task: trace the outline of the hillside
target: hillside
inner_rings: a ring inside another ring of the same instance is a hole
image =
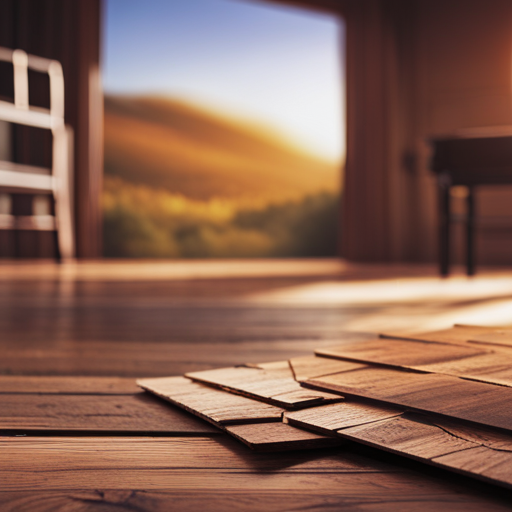
[[[338,166],[304,153],[281,140],[268,131],[248,123],[237,122],[183,103],[168,99],[149,97],[124,97],[106,96],[105,101],[105,171],[107,177],[118,178],[128,183],[161,189],[196,200],[227,199],[241,201],[280,202],[323,191],[337,191],[340,179]]]

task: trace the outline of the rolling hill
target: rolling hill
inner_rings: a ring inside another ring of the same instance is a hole
[[[117,178],[129,184],[159,189],[195,200],[227,199],[250,203],[277,203],[324,191],[336,192],[339,188],[339,166],[302,152],[264,128],[224,117],[187,104],[166,98],[105,96],[105,177]]]

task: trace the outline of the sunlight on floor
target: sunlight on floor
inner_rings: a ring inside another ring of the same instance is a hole
[[[512,324],[512,277],[509,272],[470,278],[460,276],[444,279],[433,277],[418,278],[384,279],[346,282],[334,281],[304,285],[249,295],[246,300],[254,304],[273,304],[277,306],[339,307],[343,309],[350,309],[350,317],[344,325],[347,330],[374,331],[420,331],[440,329],[459,323],[497,326]]]

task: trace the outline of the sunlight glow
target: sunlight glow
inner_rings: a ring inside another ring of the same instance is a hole
[[[342,24],[331,16],[298,9],[232,0],[147,0],[106,0],[104,83],[106,92],[113,94],[154,94],[171,96],[239,118],[247,118],[278,131],[286,139],[308,151],[333,161],[341,161],[345,154],[343,51],[344,30]]]

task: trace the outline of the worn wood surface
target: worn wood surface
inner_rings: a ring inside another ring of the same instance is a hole
[[[431,331],[419,333],[410,333],[388,332],[381,334],[382,338],[401,339],[416,341],[461,344],[466,345],[470,339],[483,333],[489,333],[495,330],[491,327],[472,325],[463,325],[457,324],[452,327],[436,331]]]
[[[424,374],[390,369],[369,367],[364,369],[330,375],[306,381],[306,385],[334,391],[351,396],[359,396],[377,400],[383,403],[406,407],[421,411],[450,416],[456,418],[512,431],[512,388],[479,382],[475,382],[439,374]]]
[[[182,510],[197,510],[198,506],[208,510],[246,509],[251,510],[315,509],[330,510],[366,510],[430,511],[434,505],[458,511],[509,510],[509,496],[496,489],[454,478],[441,477],[420,468],[402,468],[393,463],[376,460],[344,446],[305,452],[285,452],[278,455],[252,452],[234,441],[225,440],[178,438],[69,438],[0,438],[0,500],[3,510],[11,511],[72,510],[127,510],[158,511],[176,507]]]
[[[498,330],[488,331],[480,333],[475,333],[470,336],[469,341],[471,343],[485,344],[496,345],[503,347],[512,348],[512,330],[508,329],[500,329]]]
[[[49,431],[64,432],[68,431],[133,433],[137,432],[142,434],[163,433],[170,435],[217,435],[219,430],[175,407],[167,406],[160,400],[144,392],[139,392],[131,395],[35,394],[0,394],[0,431],[28,432],[33,431]]]
[[[259,262],[250,276],[243,262],[193,262],[151,263],[116,262],[64,265],[21,263],[0,265],[0,376],[0,389],[21,401],[36,394],[94,395],[99,401],[102,394],[122,394],[117,386],[77,383],[72,378],[65,386],[46,379],[50,376],[75,377],[159,377],[261,361],[277,361],[311,355],[315,348],[369,338],[371,331],[393,330],[397,325],[427,331],[426,323],[464,309],[466,297],[456,300],[434,294],[429,304],[394,298],[392,304],[372,296],[370,304],[362,294],[355,305],[353,292],[361,284],[365,290],[395,288],[396,278],[421,276],[419,287],[424,281],[424,268],[335,265],[322,262],[300,262],[300,270],[289,262]],[[137,431],[137,437],[95,437],[81,433],[76,439],[70,429],[57,438],[53,431],[40,431],[45,437],[35,439],[36,430],[23,437],[0,436],[0,510],[21,512],[81,511],[256,510],[319,510],[426,511],[448,509],[454,511],[510,510],[510,493],[469,479],[348,444],[339,448],[270,454],[253,452],[224,434],[206,437],[148,437]],[[335,300],[325,304],[309,299],[289,303],[266,299],[276,292],[285,290],[291,298],[305,290],[325,287]],[[492,292],[467,300],[472,310],[497,298]],[[351,285],[345,299],[338,301],[337,294],[345,291],[345,281]],[[221,457],[215,449],[225,448]],[[39,413],[51,416],[51,409]]]
[[[405,341],[382,338],[318,349],[314,352],[318,355],[354,361],[364,363],[372,363],[399,367],[414,368],[419,366],[463,359],[467,357],[484,354],[485,350],[479,349],[474,347],[416,341]]]
[[[431,417],[392,410],[387,410],[366,404],[345,402],[301,411],[285,413],[285,417],[291,424],[315,431],[337,435],[344,439],[361,443],[380,449],[455,471],[512,489],[512,477],[510,471],[512,460],[512,435],[489,429],[483,429],[469,425],[452,421],[437,420]]]
[[[191,379],[254,398],[285,408],[300,408],[318,404],[344,400],[342,396],[323,391],[305,389],[294,379],[290,367],[282,365],[277,370],[249,367],[239,367],[223,368],[199,372],[190,372],[185,375]]]
[[[37,376],[39,377],[25,376],[0,375],[0,393],[17,394],[33,393],[48,394],[70,394],[75,395],[80,394],[95,395],[118,395],[133,394],[140,391],[133,378],[109,377],[88,377],[74,376],[70,377],[58,376]]]
[[[313,378],[340,372],[362,368],[364,365],[352,362],[317,357],[312,355],[289,359],[289,363],[294,375],[294,378],[299,382]]]
[[[344,344],[315,350],[317,356],[349,361],[356,361],[362,364],[375,364],[384,366],[410,369],[456,376],[479,381],[512,387],[512,351],[506,351],[494,352],[492,346],[483,347],[476,344],[481,342],[468,340],[464,345],[412,340],[405,341],[387,338]],[[337,372],[330,370],[329,363],[325,363],[324,370],[320,359],[317,373],[330,374]],[[501,334],[507,331],[496,331]],[[475,334],[475,339],[480,338]],[[340,368],[340,372],[345,370]]]
[[[403,414],[403,410],[396,408],[377,406],[365,403],[348,401],[337,404],[333,404],[297,411],[286,412],[284,416],[287,421],[293,425],[300,426],[321,431],[325,433],[332,433],[341,429],[361,425],[395,417]]]
[[[242,423],[253,423],[260,422],[281,421],[283,409],[270,404],[252,400],[242,396],[226,392],[195,382],[190,379],[182,377],[169,377],[171,378],[143,379],[136,381],[140,386],[150,392],[206,420],[223,425]]]
[[[300,429],[285,423],[280,422],[278,423],[262,423],[238,425],[227,426],[226,431],[256,451],[267,451],[271,452],[302,449],[316,449],[328,446],[335,446],[341,443],[340,439],[317,434]]]
[[[435,373],[441,373],[494,384],[512,387],[512,354],[500,353],[490,353],[466,358],[462,360],[451,361],[422,365],[418,365],[417,369]]]
[[[403,416],[402,416],[348,428],[338,433],[342,436],[380,448],[384,448],[393,452],[410,456],[422,460],[428,460],[451,453],[478,447],[476,443],[452,435],[436,425],[432,425],[424,422],[415,421]]]

